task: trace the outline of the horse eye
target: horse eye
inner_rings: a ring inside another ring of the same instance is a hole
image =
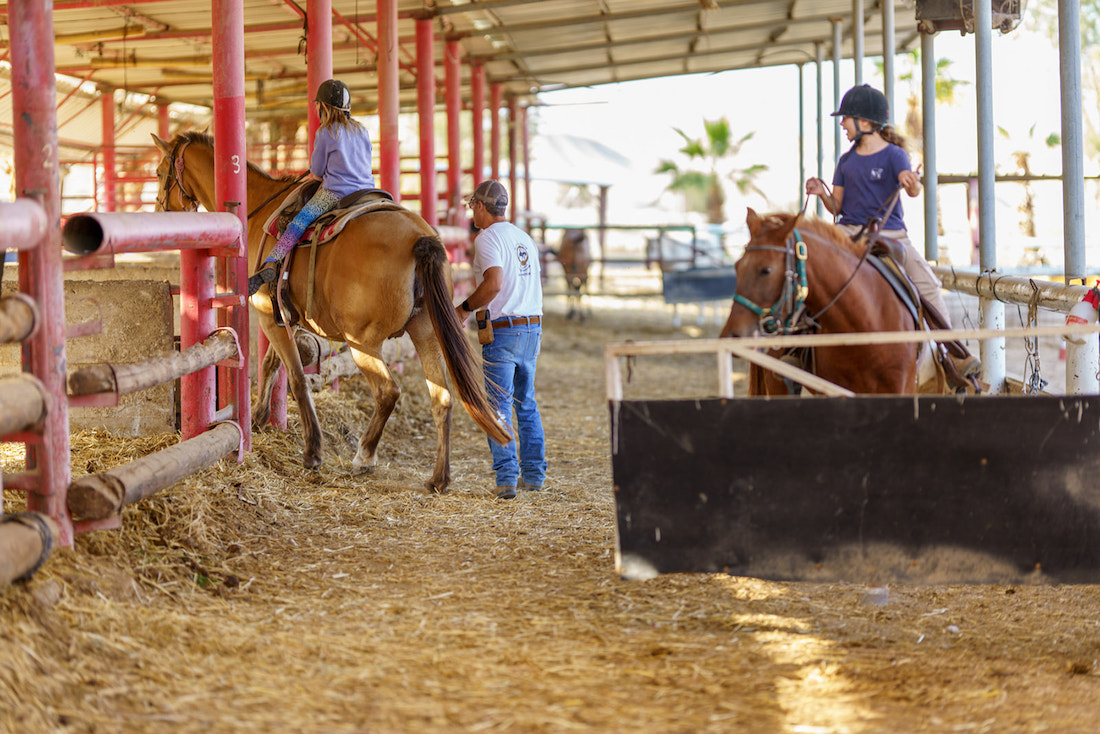
[[[772,266],[768,266],[761,268],[760,273],[760,277],[766,277],[770,275],[773,270]]]

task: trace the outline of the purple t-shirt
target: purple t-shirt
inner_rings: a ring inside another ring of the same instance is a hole
[[[316,132],[313,151],[310,160],[310,172],[322,180],[322,186],[341,197],[376,186],[372,171],[372,146],[369,134],[365,130],[361,133],[350,132],[345,129],[320,127]]]
[[[853,149],[841,156],[834,173],[833,186],[842,186],[844,190],[839,220],[840,224],[862,226],[872,217],[884,215],[885,210],[880,211],[887,203],[899,184],[898,177],[901,171],[911,169],[908,154],[899,145],[889,144],[885,149],[871,155],[859,155]],[[881,228],[886,230],[905,230],[905,226],[901,201],[899,197],[888,219]]]

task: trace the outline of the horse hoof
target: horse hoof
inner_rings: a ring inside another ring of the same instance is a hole
[[[375,473],[375,465],[353,466],[352,469],[352,476],[371,475]]]
[[[432,482],[429,481],[425,483],[426,490],[431,494],[441,495],[449,492],[448,486],[445,484],[438,486]]]
[[[322,459],[319,456],[303,456],[303,466],[308,469],[314,470],[319,469],[322,463]]]

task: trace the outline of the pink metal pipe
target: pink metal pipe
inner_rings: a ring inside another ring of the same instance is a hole
[[[448,223],[458,223],[462,218],[462,191],[461,184],[462,170],[460,152],[461,72],[460,65],[460,44],[454,40],[447,40],[444,45],[445,56],[444,63],[445,72],[448,152]]]
[[[234,219],[243,233],[248,211],[246,171],[244,48],[244,21],[243,0],[213,0],[211,17],[217,20],[212,29],[213,59],[215,194],[218,209]],[[241,299],[234,305],[218,310],[215,322],[236,332],[239,340],[243,367],[223,369],[222,404],[232,406],[232,415],[241,427],[244,450],[251,450],[251,386],[248,366],[249,348],[249,318],[247,304]],[[225,257],[222,278],[224,292],[246,295],[248,268],[243,235],[236,257]],[[206,334],[196,334],[197,339],[206,339]],[[181,341],[181,349],[190,346]]]
[[[510,221],[514,224],[517,220],[516,196],[517,192],[517,174],[518,144],[517,138],[518,114],[518,100],[512,95],[509,99],[508,145],[509,165],[509,184],[510,200],[512,204],[510,208]]]
[[[332,9],[331,0],[308,0],[307,5],[307,86],[310,100],[313,100],[320,85],[333,76],[332,59]],[[314,138],[319,125],[319,119],[316,106],[311,103],[307,105],[308,123],[308,148],[312,152]]]
[[[45,235],[48,227],[46,212],[37,201],[27,198],[20,198],[13,202],[0,202],[0,252],[6,249],[26,250],[37,246]]]
[[[400,202],[399,123],[400,92],[398,55],[399,51],[397,33],[397,0],[377,0],[378,18],[377,24],[378,42],[378,109],[380,121],[380,176],[379,187],[389,191],[396,201]]]
[[[435,139],[434,123],[435,113],[434,42],[432,19],[417,19],[416,24],[417,68],[417,102],[419,126],[420,204],[422,218],[432,226],[438,226],[438,207],[436,182]]]
[[[78,255],[153,252],[168,250],[208,250],[214,248],[231,248],[245,255],[243,244],[244,226],[237,215],[220,212],[131,212],[127,213],[92,213],[71,215],[62,230],[62,242],[65,250]]]
[[[28,474],[33,474],[36,485],[28,491],[27,510],[47,515],[59,525],[59,543],[67,547],[73,544],[73,527],[66,503],[66,490],[71,478],[69,428],[69,418],[65,386],[66,377],[65,316],[62,258],[60,243],[60,178],[57,134],[54,35],[50,3],[33,0],[13,0],[8,3],[7,14],[11,70],[15,179],[17,196],[39,196],[49,225],[39,247],[19,253],[19,288],[37,301],[43,318],[40,328],[23,346],[23,368],[41,381],[52,400],[39,442],[26,445]]]
[[[519,109],[519,118],[524,174],[523,180],[524,184],[524,201],[525,211],[529,213],[533,211],[531,200],[530,154],[529,145],[529,133],[527,116],[528,108],[525,106]],[[526,224],[529,228],[531,223],[527,220]],[[524,219],[530,220],[529,216]]]
[[[100,98],[101,107],[103,167],[102,180],[104,195],[104,209],[108,212],[114,212],[117,207],[117,175],[115,153],[115,120],[114,87],[105,87]]]
[[[491,123],[490,150],[491,178],[498,179],[500,174],[501,140],[501,119],[500,112],[502,104],[502,83],[492,83],[490,87],[490,101]]]
[[[484,178],[484,135],[483,124],[485,104],[486,69],[482,63],[475,63],[471,69],[471,101],[473,148],[473,183],[475,187]]]

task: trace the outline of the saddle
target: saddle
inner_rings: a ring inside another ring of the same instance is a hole
[[[917,329],[949,329],[945,318],[936,307],[921,296],[901,266],[907,256],[905,245],[897,240],[883,236],[872,225],[864,235],[870,249],[866,262],[882,275],[909,312]],[[932,353],[937,365],[948,385],[955,391],[973,390],[980,392],[989,388],[972,376],[961,373],[955,360],[961,363],[973,357],[963,343],[955,340],[934,343]],[[800,348],[785,351],[779,358],[807,371],[814,372],[814,354],[812,348]],[[787,386],[790,394],[799,394],[801,386],[788,379]]]
[[[272,304],[276,322],[281,325],[298,323],[299,315],[291,303],[283,273],[288,268],[295,250],[308,244],[311,248],[306,301],[306,319],[312,318],[316,248],[333,240],[342,232],[348,222],[362,215],[379,211],[403,210],[402,206],[394,201],[392,195],[384,190],[375,188],[362,190],[343,197],[332,210],[322,215],[308,227],[294,247],[277,265],[278,275],[275,282],[280,286],[271,289]],[[264,239],[258,251],[257,267],[264,254],[267,236],[277,239],[315,193],[321,184],[317,179],[303,183],[296,187],[285,197],[276,210],[265,222],[263,227]]]

